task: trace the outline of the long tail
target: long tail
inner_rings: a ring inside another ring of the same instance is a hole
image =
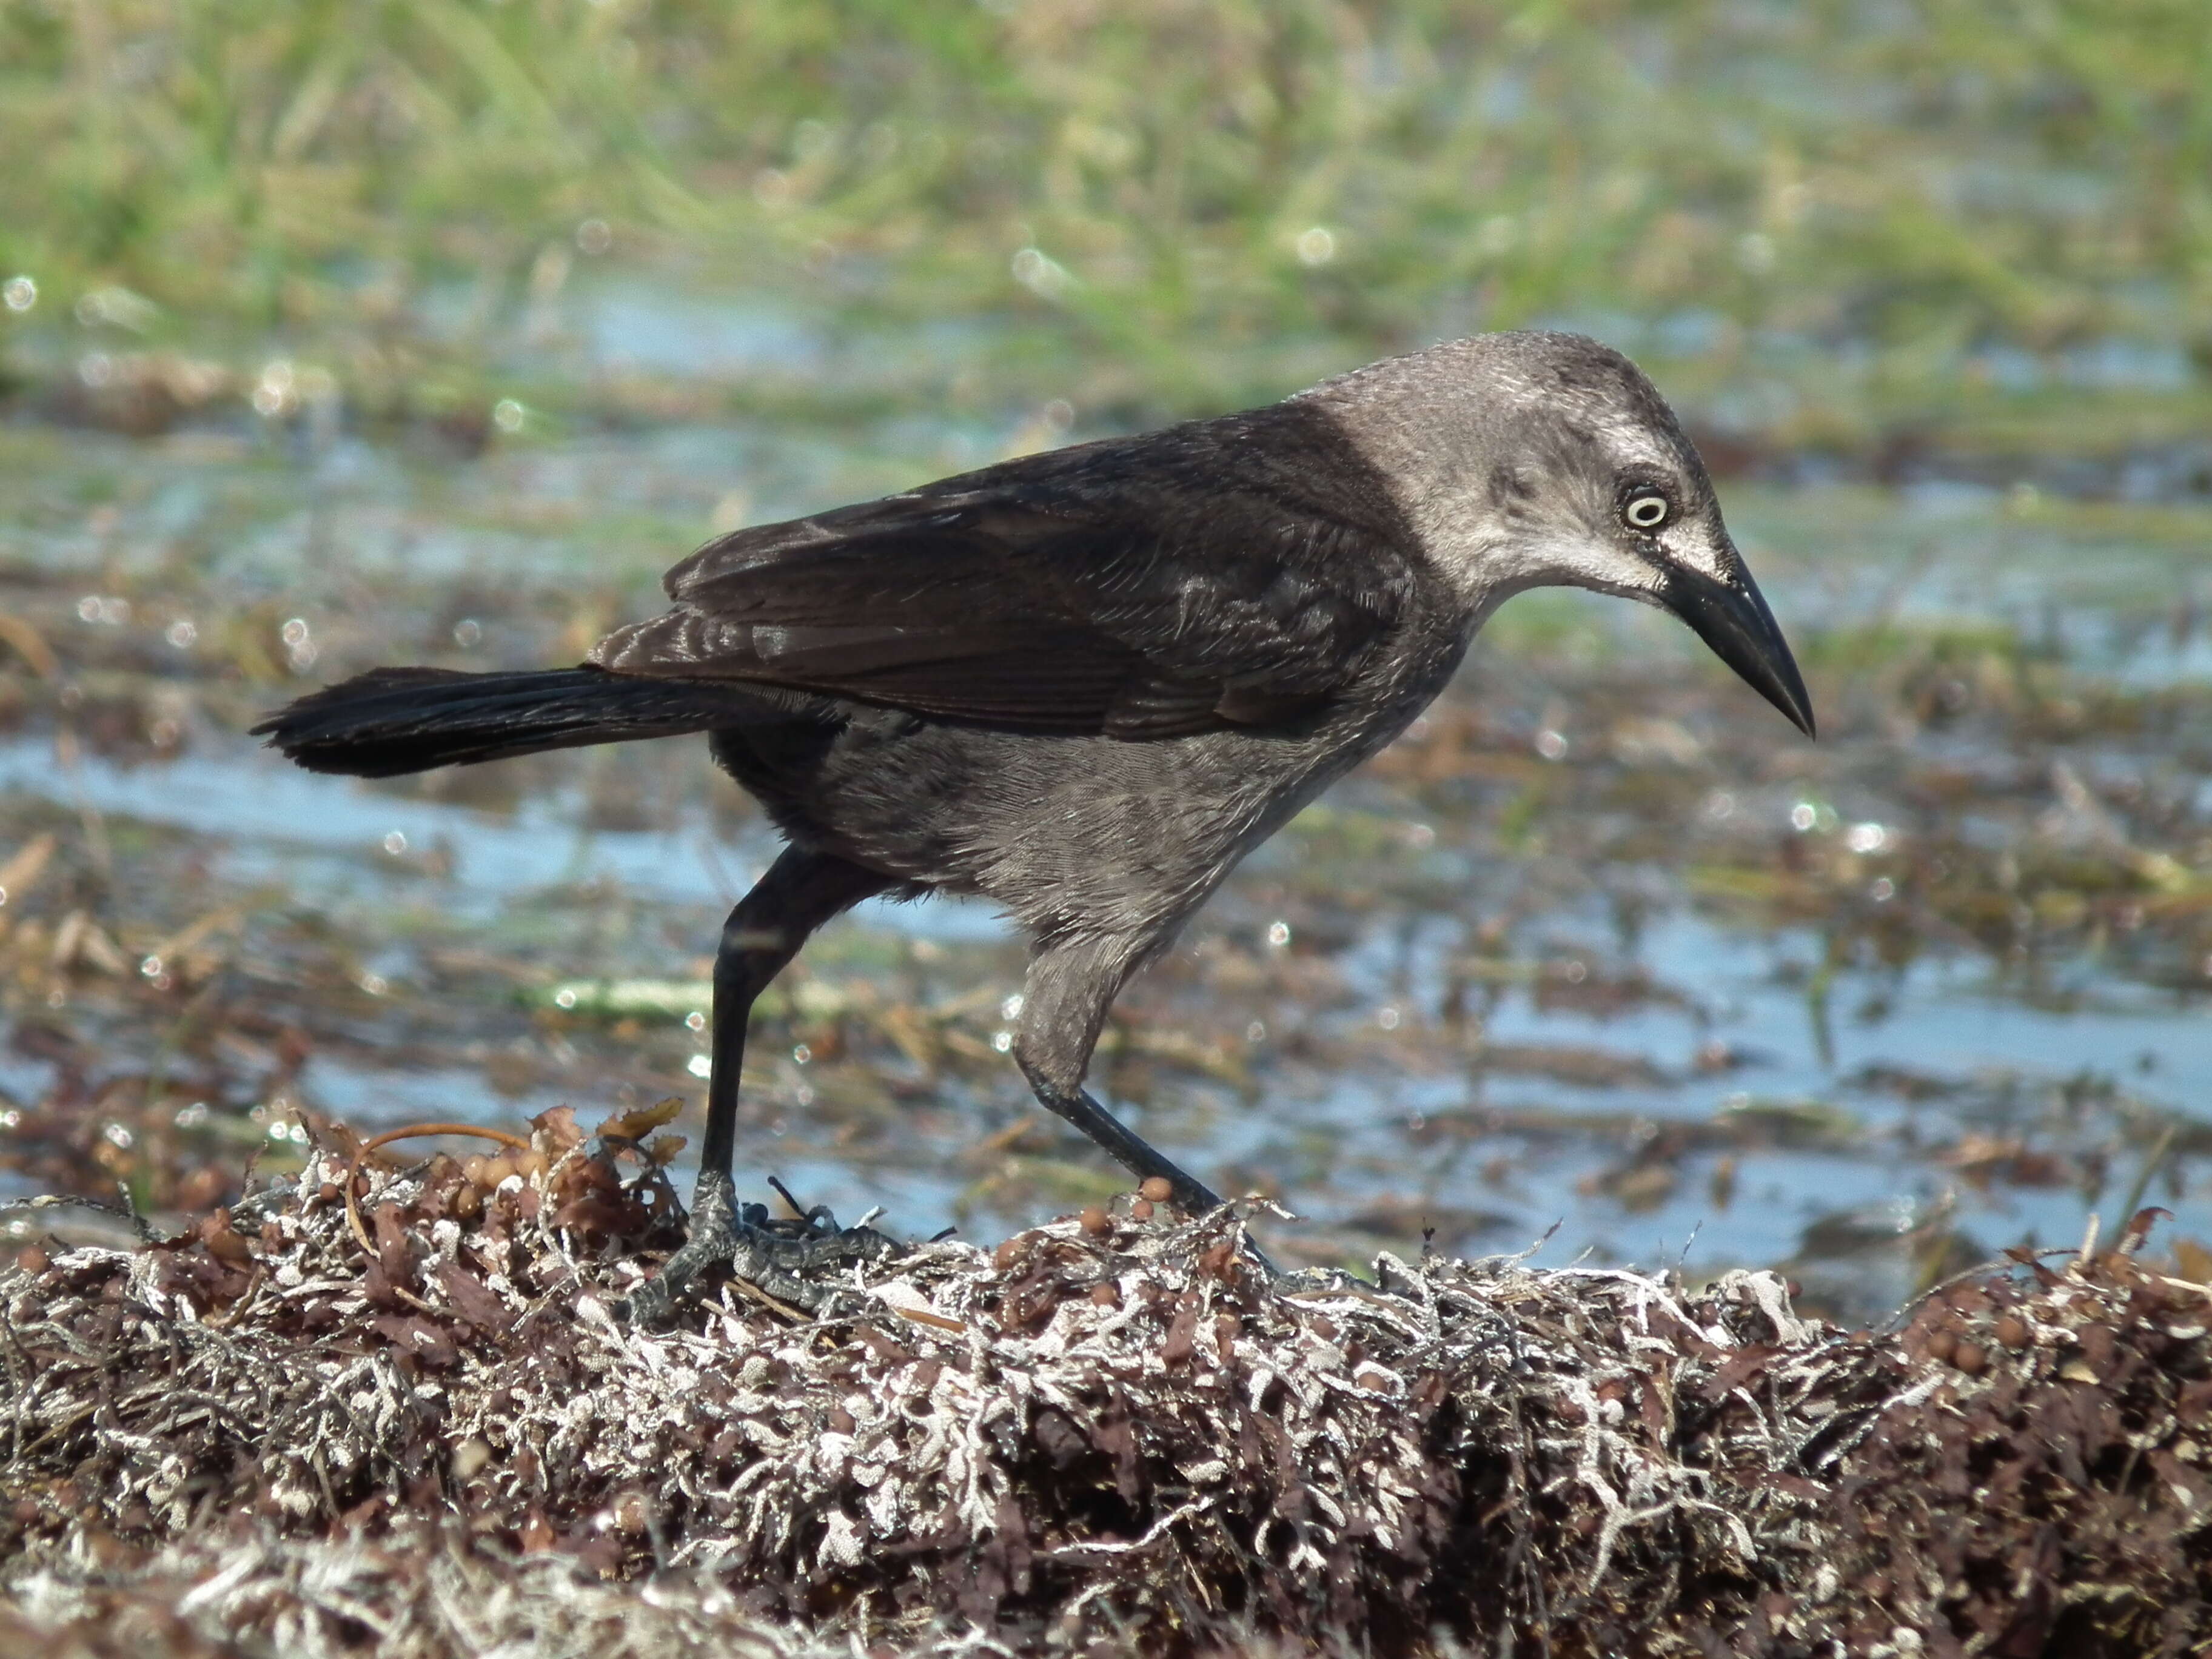
[[[476,673],[422,667],[386,667],[303,696],[252,728],[292,760],[312,771],[367,777],[390,776],[561,748],[694,732],[738,724],[763,711],[742,688],[614,674],[597,668]]]

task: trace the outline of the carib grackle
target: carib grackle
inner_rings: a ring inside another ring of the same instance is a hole
[[[715,963],[708,1125],[689,1240],[631,1310],[665,1310],[707,1267],[774,1259],[760,1206],[736,1205],[732,1168],[742,1052],[751,1003],[817,927],[870,895],[981,894],[1003,908],[1033,941],[1012,1053],[1039,1100],[1141,1177],[1164,1177],[1182,1206],[1203,1211],[1218,1196],[1107,1113],[1082,1086],[1108,1007],[1133,970],[1158,954],[1235,865],[1333,781],[1389,744],[1447,684],[1482,622],[1512,593],[1546,584],[1588,587],[1669,610],[1806,734],[1814,719],[1792,654],[1727,532],[1702,461],[1650,381],[1623,356],[1582,336],[1532,331],[1469,337],[1370,365],[1263,408],[1024,457],[860,505],[723,535],[672,568],[665,613],[617,629],[579,666],[522,672],[382,667],[298,700],[256,729],[308,769],[374,778],[565,747],[706,732],[714,759],[766,807],[788,844],[726,921]]]

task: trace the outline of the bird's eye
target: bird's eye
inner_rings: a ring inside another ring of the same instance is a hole
[[[1632,495],[1622,507],[1622,517],[1626,524],[1634,529],[1645,532],[1655,530],[1665,524],[1671,514],[1671,505],[1665,496],[1655,492],[1647,491]]]

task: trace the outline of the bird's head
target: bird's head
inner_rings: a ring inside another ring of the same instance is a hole
[[[1815,728],[1809,699],[1788,645],[1726,529],[1708,476],[1697,452],[1650,380],[1624,356],[1583,336],[1536,331],[1479,336],[1389,361],[1325,383],[1311,392],[1390,482],[1429,555],[1462,590],[1478,617],[1515,592],[1539,586],[1573,586],[1636,599],[1677,615],[1725,662],[1809,737]]]

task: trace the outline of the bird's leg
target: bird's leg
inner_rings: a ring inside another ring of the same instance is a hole
[[[650,1321],[671,1312],[703,1272],[723,1266],[770,1294],[811,1308],[821,1292],[801,1276],[811,1271],[882,1253],[890,1242],[870,1230],[840,1231],[823,1211],[797,1222],[770,1219],[763,1206],[737,1202],[732,1170],[740,1075],[750,1010],[757,998],[819,926],[890,884],[884,878],[838,858],[791,847],[732,909],[724,927],[715,962],[708,1119],[686,1243],[665,1264],[660,1274],[630,1297],[623,1309],[633,1320]]]
[[[1082,1089],[1082,1083],[1111,1001],[1142,954],[1122,941],[1083,941],[1042,945],[1032,958],[1026,981],[1015,1054],[1040,1103],[1083,1133],[1141,1179],[1157,1176],[1169,1182],[1174,1202],[1190,1214],[1200,1214],[1216,1208],[1224,1201],[1202,1182],[1186,1172],[1115,1118]]]
[[[1115,1118],[1083,1089],[1065,1092],[1032,1075],[1030,1079],[1039,1103],[1084,1133],[1142,1180],[1158,1176],[1169,1182],[1173,1203],[1191,1215],[1204,1214],[1218,1207],[1224,1201],[1207,1186],[1188,1174]]]

